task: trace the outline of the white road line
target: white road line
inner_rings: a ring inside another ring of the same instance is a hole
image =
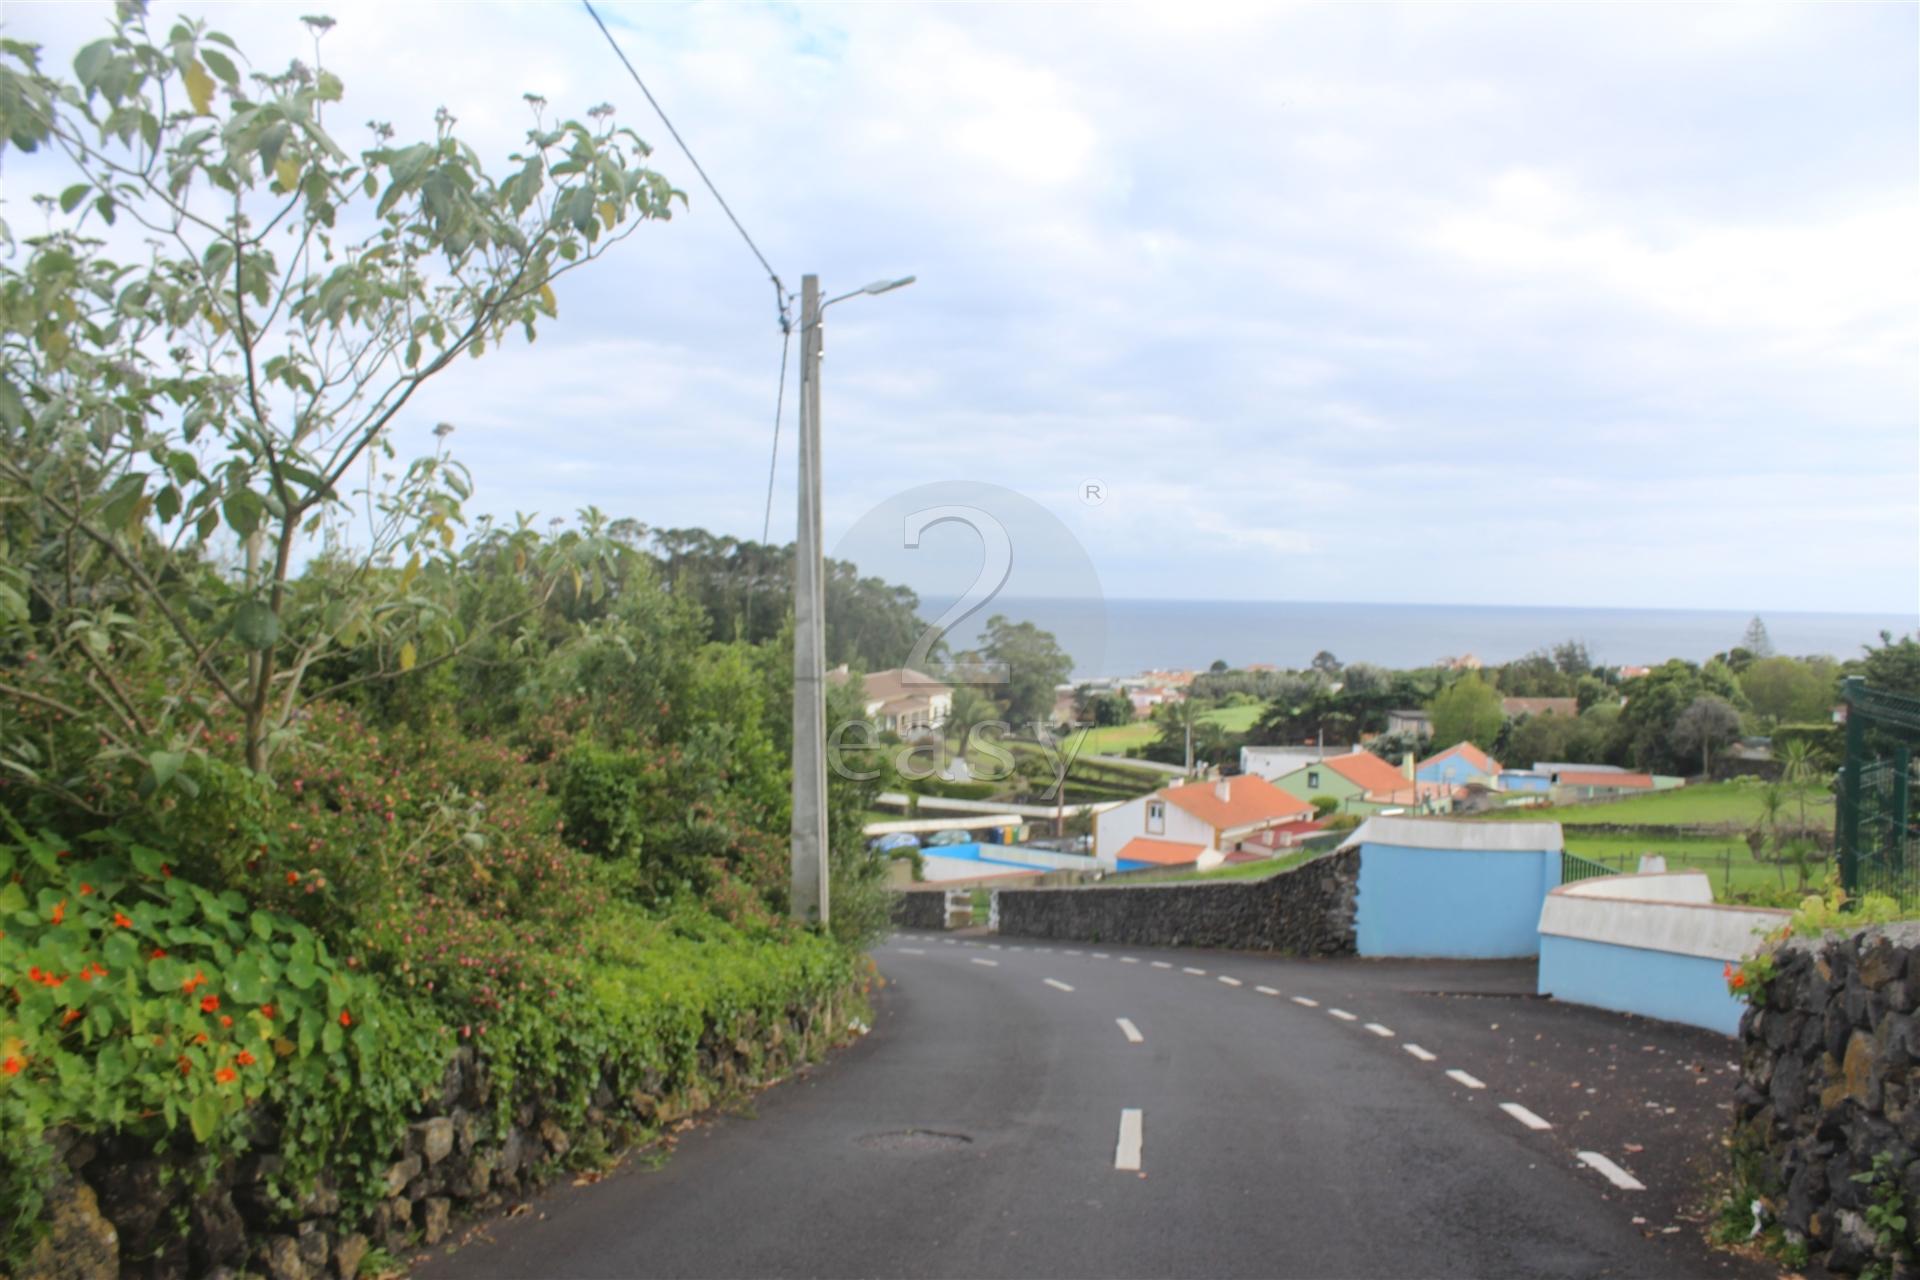
[[[1296,1003],[1305,1007],[1311,1008],[1315,1008],[1319,1007],[1317,1001],[1303,996],[1295,996],[1290,998]]]
[[[1501,1109],[1528,1128],[1537,1131],[1549,1130],[1553,1127],[1550,1123],[1520,1104],[1512,1102],[1504,1102],[1499,1105]]]
[[[1270,996],[1278,996],[1282,993],[1274,989],[1263,985],[1254,987],[1256,991],[1262,994]]]
[[[1187,974],[1198,976],[1205,976],[1207,971],[1201,968],[1187,966],[1183,966],[1182,971]]]
[[[1229,986],[1238,987],[1244,984],[1239,979],[1224,975],[1218,975],[1218,981]]]
[[[1603,1154],[1591,1151],[1580,1151],[1576,1153],[1581,1161],[1598,1171],[1615,1186],[1624,1190],[1645,1190],[1644,1184],[1619,1166]]]
[[[1050,954],[1052,950],[1050,947],[1036,947],[1035,949],[1037,953],[1045,953]]]
[[[1143,1122],[1141,1109],[1128,1108],[1122,1110],[1115,1156],[1115,1168],[1119,1171],[1139,1171],[1141,1167],[1143,1136]]]
[[[988,949],[994,950],[998,950],[1002,949],[1001,944],[988,944]]]
[[[1151,962],[1151,966],[1160,969],[1170,969],[1174,966],[1167,962],[1156,960]]]
[[[1389,1028],[1376,1022],[1365,1023],[1365,1029],[1378,1036],[1385,1038],[1393,1038],[1394,1032]]]
[[[1022,945],[1011,945],[1008,949],[1012,951],[1024,951],[1025,947]]]
[[[1064,992],[1070,992],[1074,991],[1074,987],[1066,983],[1050,978],[1044,979],[1045,984]]]
[[[1074,956],[1080,956],[1084,953],[1075,949],[1066,949],[1064,952],[1065,955]]]
[[[1339,1020],[1351,1022],[1357,1020],[1357,1016],[1347,1011],[1337,1008],[1328,1008],[1327,1013],[1331,1016]]]
[[[1457,1069],[1450,1069],[1446,1073],[1451,1079],[1467,1088],[1476,1090],[1485,1088],[1484,1083],[1463,1070]]]
[[[1116,1022],[1123,1034],[1130,1043],[1142,1043],[1144,1038],[1132,1021],[1124,1017],[1116,1018]]]
[[[942,941],[947,945],[957,945],[956,940],[952,939],[943,939]]]
[[[923,949],[901,947],[897,949],[900,954],[923,956],[927,953]]]
[[[1124,956],[1120,958],[1120,962],[1128,964],[1136,964],[1140,962],[1136,957]]]
[[[1095,958],[1104,959],[1111,958],[1108,953],[1092,952],[1090,957]]]
[[[1436,1056],[1419,1045],[1411,1043],[1406,1043],[1402,1047],[1411,1055],[1421,1062],[1431,1062],[1435,1060]]]
[[[969,962],[986,967],[997,967],[999,962],[995,960],[979,957],[971,957]]]

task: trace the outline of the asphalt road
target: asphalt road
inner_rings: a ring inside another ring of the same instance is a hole
[[[885,978],[872,1033],[822,1066],[760,1095],[752,1112],[691,1130],[662,1166],[631,1163],[595,1185],[549,1191],[524,1215],[470,1226],[460,1247],[416,1262],[419,1277],[848,1276],[1301,1276],[1759,1276],[1767,1270],[1702,1248],[1694,1225],[1676,1222],[1733,1048],[1722,1038],[1520,997],[1515,967],[1306,962],[1236,955],[899,935],[875,952]],[[1582,1160],[1583,1149],[1607,1157],[1612,1170]]]

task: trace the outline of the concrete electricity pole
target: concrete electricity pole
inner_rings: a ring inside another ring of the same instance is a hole
[[[879,294],[913,283],[915,276],[879,281],[821,303],[817,274],[802,278],[799,419],[798,516],[794,581],[795,618],[790,913],[795,920],[825,927],[829,922],[828,825],[826,774],[824,571],[822,545],[820,374],[823,312],[833,304],[861,294]]]
[[[799,417],[798,516],[794,578],[795,606],[792,800],[791,809],[791,914],[797,921],[825,926],[829,921],[825,750],[824,618],[819,425],[820,300],[817,274],[802,277]]]

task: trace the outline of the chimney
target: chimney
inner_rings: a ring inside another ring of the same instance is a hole
[[[1214,789],[1217,797],[1222,803],[1229,803],[1231,799],[1230,781],[1223,777],[1216,781]]]

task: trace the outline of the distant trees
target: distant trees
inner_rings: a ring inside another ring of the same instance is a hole
[[[1505,721],[1499,692],[1476,674],[1469,674],[1441,691],[1426,708],[1433,724],[1432,749],[1440,750],[1464,741],[1490,745],[1499,733]]]
[[[1507,741],[1500,754],[1502,760],[1512,766],[1526,768],[1537,762],[1554,761],[1597,763],[1610,763],[1610,741],[1618,713],[1618,706],[1602,704],[1578,716],[1548,715],[1528,716],[1512,726]]]
[[[1051,633],[1025,621],[1017,623],[997,613],[986,624],[983,653],[990,660],[1008,665],[1008,683],[1000,686],[984,686],[987,692],[997,694],[1007,719],[1017,725],[1044,723],[1050,718],[1057,686],[1066,681],[1072,671],[1072,660]]]
[[[1123,693],[1116,691],[1097,692],[1087,685],[1080,685],[1075,692],[1076,719],[1100,728],[1128,724],[1134,717],[1134,709],[1130,699]]]
[[[1335,655],[1328,651],[1322,650],[1315,655],[1310,664],[1311,669],[1330,679],[1338,675],[1342,669],[1339,661]]]
[[[1699,665],[1675,658],[1623,686],[1628,700],[1620,715],[1612,746],[1622,760],[1655,772],[1683,773],[1691,766],[1700,741],[1694,737],[1677,742],[1673,732],[1682,715],[1703,695],[1710,695],[1728,704],[1736,714],[1747,704],[1733,670],[1719,660]]]
[[[1799,659],[1782,656],[1758,658],[1739,673],[1739,685],[1756,715],[1767,728],[1778,723],[1806,723],[1826,720],[1836,699],[1837,665],[1827,658]]]
[[[1878,689],[1920,696],[1920,641],[1911,636],[1904,636],[1896,640],[1890,632],[1882,631],[1880,647],[1867,646],[1864,658],[1846,663],[1845,673],[1861,675],[1867,684]]]
[[[1774,649],[1763,620],[1757,615],[1751,619],[1744,633],[1741,646],[1758,659],[1773,657]]]

